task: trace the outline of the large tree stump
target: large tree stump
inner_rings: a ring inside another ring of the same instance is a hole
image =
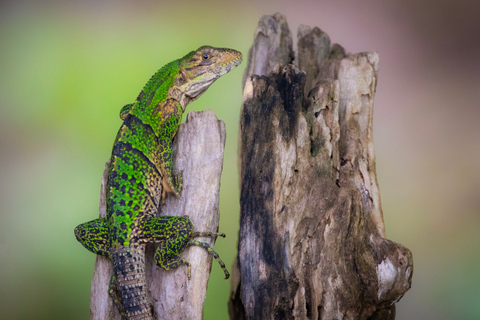
[[[272,66],[266,61],[280,61],[275,67],[268,68],[247,65],[247,72],[260,69],[263,75],[246,75],[241,116],[240,143],[241,213],[237,260],[233,267],[231,299],[229,303],[230,319],[395,319],[395,304],[410,287],[413,269],[412,254],[407,248],[386,239],[375,167],[375,158],[372,130],[373,104],[377,80],[378,57],[376,53],[347,54],[339,45],[330,46],[329,36],[317,28],[300,27],[298,35],[298,62],[302,70],[290,64],[293,51],[290,45],[288,55],[275,47],[282,43],[289,43],[290,32],[283,16],[278,14],[261,18],[251,50],[261,47],[264,53],[256,52],[257,59],[248,58],[250,63]],[[284,59],[269,56],[279,51]]]
[[[217,119],[211,109],[199,112],[189,111],[185,123],[181,124],[174,143],[175,170],[183,170],[184,186],[181,200],[167,194],[166,205],[159,207],[159,214],[178,216],[188,215],[194,226],[194,231],[218,231],[219,215],[219,191],[226,134],[224,122]],[[205,249],[198,247],[188,247],[181,256],[191,263],[192,277],[189,281],[186,274],[186,267],[182,266],[172,271],[166,271],[156,266],[153,259],[154,245],[148,245],[146,252],[146,274],[149,296],[153,304],[154,319],[202,319],[208,279],[212,265],[212,257]],[[109,282],[113,272],[111,260],[97,255],[92,283],[90,308],[91,314],[90,319],[101,320],[121,320],[118,310],[113,305],[107,291]],[[105,186],[107,175],[106,170],[103,175],[100,208],[100,217],[105,217]],[[213,247],[214,239],[209,237],[197,239],[208,244]]]

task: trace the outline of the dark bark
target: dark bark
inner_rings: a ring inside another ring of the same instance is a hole
[[[277,14],[261,18],[252,49],[257,47],[255,55],[264,59],[249,59],[249,64],[270,65],[270,68],[247,66],[246,72],[261,69],[263,75],[246,75],[241,116],[240,143],[241,216],[237,260],[233,267],[231,299],[229,305],[231,319],[395,319],[395,304],[410,287],[413,269],[412,254],[407,248],[386,239],[375,167],[375,157],[372,132],[373,104],[378,72],[378,55],[374,53],[347,54],[339,44],[331,47],[328,36],[317,28],[300,27],[298,43],[298,62],[303,71],[288,62],[294,51],[286,53],[275,48],[278,44],[291,42],[291,35],[284,17]],[[265,61],[281,61],[275,67]],[[283,54],[278,57],[269,56],[279,51]],[[271,35],[272,40],[265,39],[265,35]],[[259,46],[259,41],[270,46]]]

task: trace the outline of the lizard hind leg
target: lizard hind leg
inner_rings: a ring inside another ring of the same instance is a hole
[[[211,254],[219,264],[222,269],[223,270],[225,275],[225,279],[229,279],[230,275],[224,263],[220,258],[218,254],[211,248],[209,244],[202,242],[196,241],[192,239],[190,239],[188,243],[188,246],[198,246],[203,248],[207,250],[209,254]],[[192,235],[201,236],[220,236],[225,237],[225,234],[221,233],[201,232],[196,232]]]
[[[110,258],[110,251],[108,247],[109,242],[108,229],[108,224],[104,218],[98,218],[85,223],[79,225],[74,229],[74,233],[77,239],[85,248],[94,253]]]
[[[171,240],[167,241],[160,242],[160,243],[156,251],[154,258],[158,266],[166,270],[171,270],[175,269],[184,263],[187,267],[187,276],[190,281],[191,277],[191,264],[185,259],[180,257],[181,253],[187,245],[185,244],[178,246],[175,240]],[[175,254],[176,251],[180,251],[178,254]]]
[[[193,226],[188,217],[164,216],[151,218],[144,223],[144,237],[159,243],[159,244],[154,256],[155,261],[158,266],[166,270],[172,270],[183,264],[187,265],[187,275],[189,280],[191,277],[191,265],[187,260],[180,257],[188,244],[189,238],[192,233]]]
[[[227,236],[223,233],[209,232],[193,232],[190,238],[201,237],[212,237],[219,236],[224,238]]]

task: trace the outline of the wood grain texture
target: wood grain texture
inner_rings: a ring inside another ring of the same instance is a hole
[[[231,299],[229,303],[230,319],[395,319],[395,304],[410,287],[413,270],[412,254],[407,248],[386,239],[375,166],[375,156],[372,130],[373,104],[377,80],[379,59],[377,53],[346,54],[340,45],[332,45],[318,28],[311,29],[303,26],[300,32],[298,60],[303,70],[292,64],[278,64],[266,75],[251,75],[246,77],[241,115],[240,144],[241,216],[237,259],[233,267]],[[277,51],[269,47],[264,55],[265,59],[276,60],[267,54]],[[290,36],[284,25],[282,38]],[[279,18],[277,13],[274,19],[286,22],[285,18]],[[246,70],[256,70],[251,65]],[[255,38],[252,48],[257,46]]]

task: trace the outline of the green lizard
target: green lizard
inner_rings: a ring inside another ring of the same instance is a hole
[[[112,260],[114,272],[109,288],[109,294],[119,309],[123,319],[153,319],[147,298],[144,261],[146,243],[159,243],[154,258],[158,266],[169,271],[183,264],[187,265],[187,275],[190,280],[191,270],[190,263],[180,257],[185,248],[189,246],[199,246],[205,248],[218,261],[228,279],[229,274],[219,256],[205,243],[192,240],[196,237],[206,236],[211,237],[220,236],[225,237],[224,233],[202,232],[193,232],[193,226],[188,217],[156,216],[160,203],[166,192],[172,193],[179,197],[182,190],[182,171],[174,175],[172,153],[172,141],[176,133],[187,104],[197,99],[213,82],[239,65],[242,60],[242,53],[231,49],[204,46],[166,65],[155,73],[142,90],[134,103],[127,105],[120,110],[120,117],[124,121],[116,137],[111,156],[106,189],[107,205],[107,216],[77,226],[74,232],[78,241],[91,252],[108,257]]]

